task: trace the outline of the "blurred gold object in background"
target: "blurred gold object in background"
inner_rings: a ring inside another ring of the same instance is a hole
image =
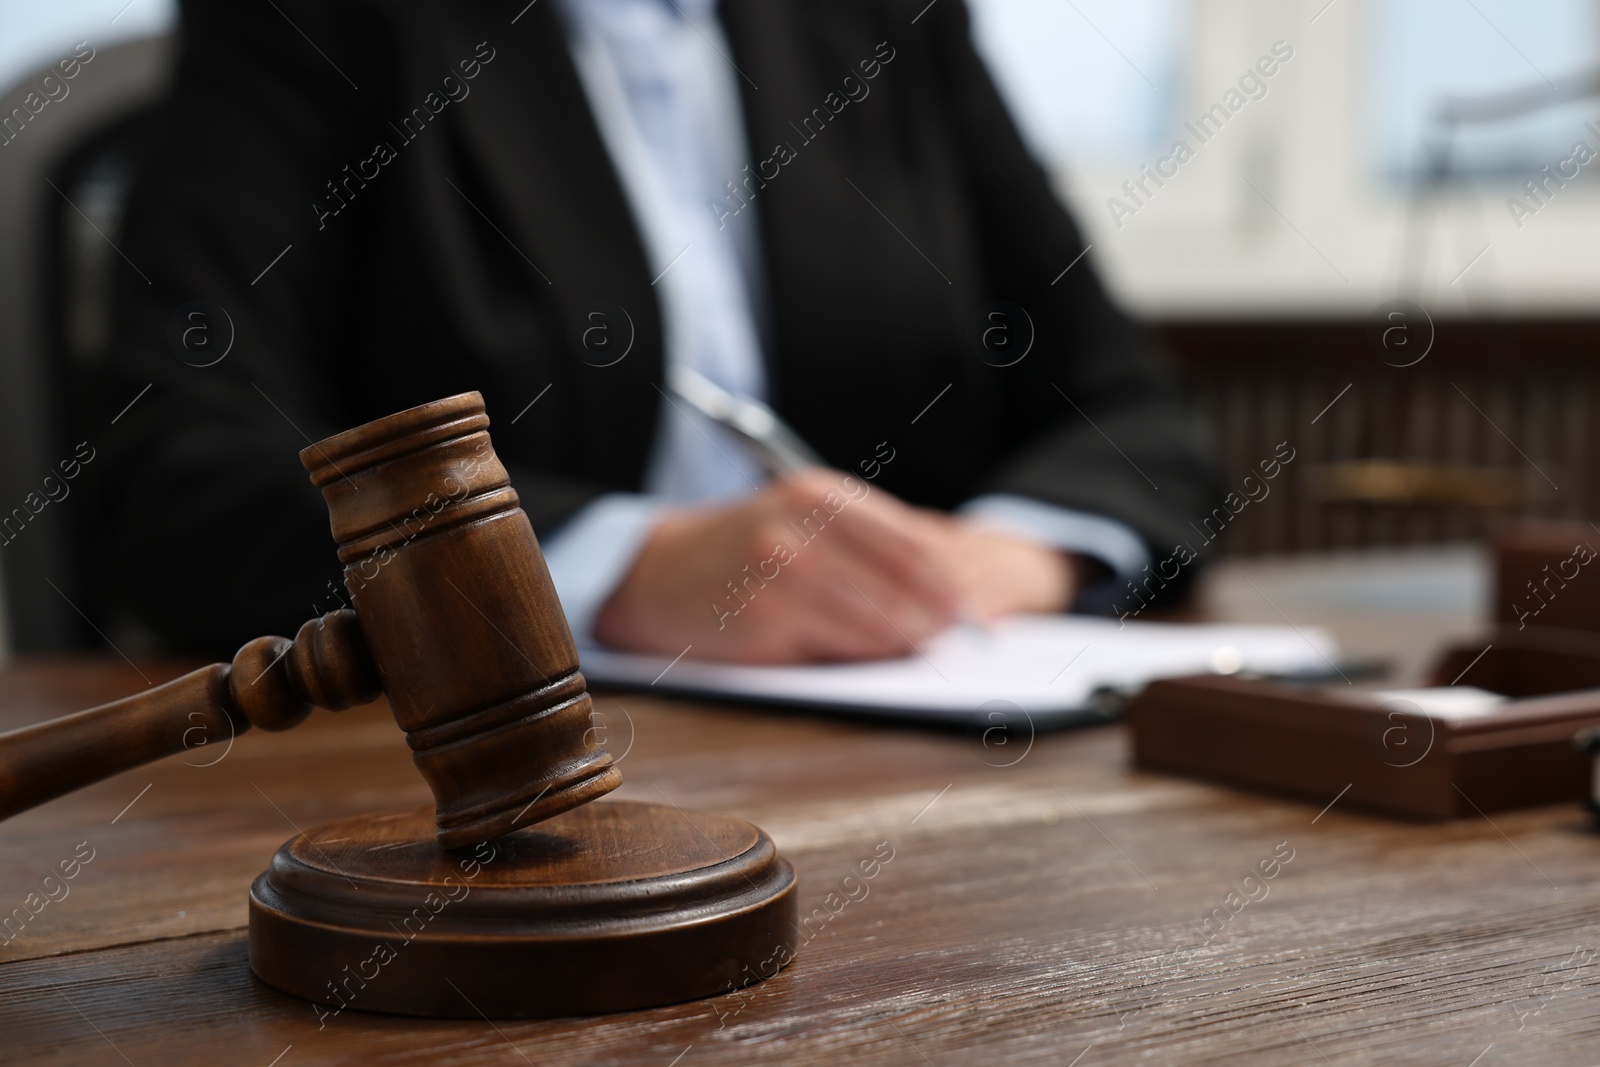
[[[1387,458],[1326,463],[1307,469],[1308,490],[1317,503],[1474,509],[1515,512],[1535,505],[1541,498],[1539,476],[1528,467],[1485,467],[1432,463],[1414,463]]]

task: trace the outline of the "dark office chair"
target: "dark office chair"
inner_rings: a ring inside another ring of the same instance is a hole
[[[0,651],[60,651],[95,643],[107,620],[93,619],[93,599],[75,571],[73,494],[33,511],[27,501],[48,500],[43,483],[72,453],[77,440],[105,441],[105,431],[74,425],[73,388],[106,357],[109,342],[111,281],[123,207],[157,103],[165,90],[176,49],[173,38],[156,38],[102,48],[71,82],[68,94],[23,122],[15,120],[0,151],[0,308],[0,586],[4,591],[7,624],[0,630]],[[0,117],[10,116],[49,71],[39,70],[0,95]]]

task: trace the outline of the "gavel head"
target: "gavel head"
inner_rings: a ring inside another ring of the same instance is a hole
[[[301,460],[323,494],[366,651],[436,801],[438,840],[445,849],[469,846],[576,807],[615,788],[622,780],[607,751],[592,742],[591,705],[571,635],[530,524],[490,441],[482,396],[474,391],[412,408],[328,438],[302,451]]]

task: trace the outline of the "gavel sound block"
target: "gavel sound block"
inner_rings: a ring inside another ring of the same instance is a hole
[[[435,808],[362,815],[318,827],[285,843],[250,891],[250,959],[257,976],[285,991],[328,1006],[319,1016],[349,1009],[448,1017],[542,1017],[627,1010],[728,992],[771,975],[793,957],[796,936],[793,870],[763,831],[737,818],[639,802],[592,801],[620,785],[620,775],[591,729],[591,706],[575,649],[531,526],[489,441],[482,397],[471,392],[414,408],[329,438],[302,451],[301,460],[324,495],[353,607],[305,623],[294,640],[266,636],[244,645],[230,665],[214,664],[139,696],[0,736],[0,818],[184,747],[185,732],[291,728],[317,707],[339,710],[386,695],[436,801]]]

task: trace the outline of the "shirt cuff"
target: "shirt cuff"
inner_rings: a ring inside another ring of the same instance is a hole
[[[957,509],[958,514],[987,527],[1057,549],[1091,557],[1105,564],[1119,578],[1132,578],[1151,562],[1142,540],[1125,524],[1102,516],[1044,503],[1033,499],[1007,494],[988,494],[970,500]]]
[[[627,573],[656,520],[661,505],[651,497],[639,494],[611,493],[596,498],[554,532],[541,541],[543,555],[575,642],[583,646],[596,644],[592,631],[596,615]]]

